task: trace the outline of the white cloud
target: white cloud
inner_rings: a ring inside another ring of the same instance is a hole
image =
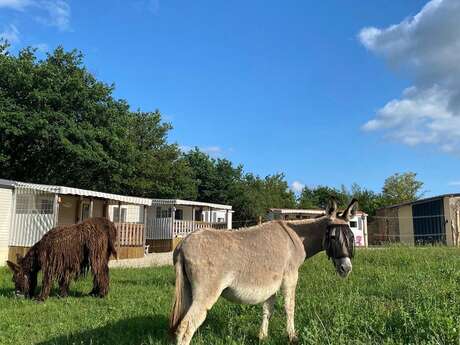
[[[301,193],[305,186],[304,184],[303,184],[299,181],[293,181],[291,185],[291,190],[296,193]]]
[[[44,24],[57,27],[61,30],[65,30],[69,29],[70,25],[70,5],[66,1],[60,0],[50,0],[48,1],[38,1],[37,4],[43,11],[47,12],[48,16],[38,16],[37,20]]]
[[[373,27],[363,28],[359,34],[360,42],[369,50],[384,59],[394,71],[408,75],[413,79],[414,85],[404,91],[399,99],[392,100],[376,112],[375,118],[364,124],[363,129],[367,131],[379,130],[384,132],[385,136],[408,145],[431,144],[446,152],[460,152],[460,24],[460,0],[432,0],[424,6],[418,14],[397,24],[383,29]]]
[[[70,19],[71,11],[70,6],[67,1],[61,0],[0,0],[0,8],[7,8],[19,11],[23,11],[28,10],[33,17],[38,21],[43,24],[56,27],[62,30],[67,30],[70,26]]]
[[[201,148],[202,150],[203,151],[207,153],[212,155],[221,154],[223,150],[222,149],[221,147],[217,146],[208,146],[210,147],[205,147]]]
[[[40,43],[32,45],[33,48],[37,49],[38,52],[42,53],[46,53],[50,50],[49,46],[45,43]]]
[[[11,24],[7,26],[6,26],[3,32],[0,32],[0,38],[6,40],[11,44],[13,45],[19,42],[20,40],[19,35],[19,31],[16,27],[15,25]]]
[[[450,186],[460,186],[460,181],[452,181],[447,184]]]
[[[225,154],[234,152],[234,148],[225,149],[219,146],[207,146],[205,147],[198,147],[199,150],[215,158],[219,157],[223,157]],[[188,152],[194,149],[196,146],[181,145],[179,148],[182,152]]]
[[[29,5],[30,5],[31,1],[27,0],[0,0],[0,8],[8,8],[16,10],[22,10]]]

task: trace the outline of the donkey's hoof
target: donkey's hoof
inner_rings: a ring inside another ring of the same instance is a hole
[[[259,332],[258,337],[259,341],[264,341],[268,338],[268,334],[264,332]]]
[[[298,334],[292,334],[294,335],[289,335],[289,342],[292,344],[297,344],[299,343],[299,339],[297,335]]]

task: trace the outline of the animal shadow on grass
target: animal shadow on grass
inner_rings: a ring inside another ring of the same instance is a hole
[[[75,333],[59,336],[37,344],[38,345],[131,345],[169,344],[170,340],[168,332],[168,318],[164,315],[154,315],[152,316],[143,316],[125,319],[112,323],[102,327]]]

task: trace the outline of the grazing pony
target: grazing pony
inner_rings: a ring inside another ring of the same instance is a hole
[[[115,246],[117,231],[114,224],[105,218],[91,218],[77,224],[55,227],[45,234],[27,253],[23,258],[18,256],[18,264],[8,261],[8,265],[13,272],[13,281],[15,285],[16,295],[22,295],[33,298],[37,284],[37,275],[39,271],[43,270],[43,280],[41,292],[37,299],[43,301],[48,297],[54,280],[58,281],[60,289],[60,296],[67,297],[70,280],[85,274],[90,268],[93,275],[93,287],[91,294],[96,296],[103,297],[107,295],[109,287],[109,273],[108,262],[111,255],[117,256]]]
[[[319,218],[292,222],[272,221],[251,228],[234,231],[203,229],[190,234],[177,246],[173,256],[176,274],[175,297],[170,319],[170,330],[176,337],[176,345],[188,345],[197,329],[205,320],[207,312],[216,302],[221,295],[231,301],[248,304],[263,304],[263,315],[259,338],[264,340],[268,335],[268,323],[273,311],[276,293],[281,289],[284,296],[288,338],[292,342],[297,342],[297,337],[294,325],[295,292],[299,268],[306,259],[325,249],[332,261],[338,274],[344,279],[352,271],[351,260],[354,248],[354,237],[348,223],[357,202],[354,198],[344,212],[337,214],[337,204],[332,200],[325,215]]]

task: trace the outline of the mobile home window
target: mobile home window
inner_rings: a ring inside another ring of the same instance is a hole
[[[350,221],[349,223],[351,228],[357,228],[357,222],[355,221]]]
[[[52,214],[53,212],[54,204],[54,200],[51,198],[44,197],[40,197],[36,196],[36,200],[35,201],[37,212],[40,214]]]
[[[176,209],[175,214],[175,219],[180,220],[184,219],[183,218],[183,210],[181,209]]]
[[[156,207],[156,218],[161,218],[161,207]]]
[[[23,194],[17,194],[16,197],[16,214],[25,214],[30,213],[29,201],[31,197],[31,196],[26,194],[22,195]]]
[[[127,210],[126,208],[121,208],[121,219],[120,216],[120,208],[118,207],[114,207],[113,212],[113,222],[126,222],[126,218]]]
[[[169,209],[162,209],[161,212],[161,218],[170,218],[172,214],[171,208],[167,208]]]
[[[90,216],[90,204],[88,203],[83,203],[82,206],[82,220],[88,219]]]

